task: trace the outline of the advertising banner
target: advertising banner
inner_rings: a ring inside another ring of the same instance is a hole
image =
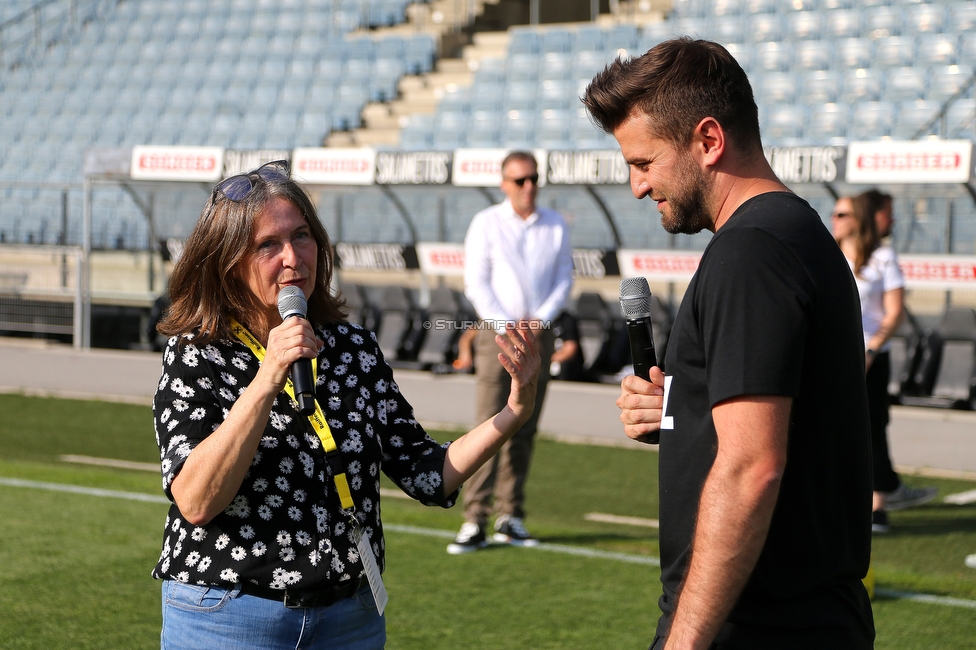
[[[214,183],[222,179],[223,163],[223,148],[217,147],[152,146],[133,146],[130,170],[130,177],[134,180],[175,181],[194,181]]]
[[[452,182],[454,186],[471,187],[499,187],[502,181],[501,164],[505,157],[512,150],[500,148],[496,149],[459,149],[454,151],[452,170]],[[547,175],[547,156],[545,150],[532,150],[537,161],[540,178],[539,186],[544,186]]]
[[[420,271],[426,275],[449,276],[463,276],[465,255],[464,254],[464,245],[460,243],[426,242],[420,242],[416,246]]]
[[[853,184],[932,183],[965,183],[970,179],[973,144],[966,140],[919,140],[915,141],[889,141],[853,142],[848,146],[846,181]]]
[[[620,274],[623,278],[642,276],[655,281],[689,281],[697,269],[702,253],[697,251],[645,250],[621,249],[617,251]]]
[[[549,151],[547,183],[554,185],[614,185],[627,184],[629,180],[629,167],[619,150],[595,150],[591,151]]]
[[[976,289],[976,257],[951,255],[899,255],[899,265],[904,276],[907,288],[956,289]]]
[[[452,154],[448,152],[428,151],[416,152],[377,152],[376,157],[376,170],[375,183],[383,185],[446,185],[450,180]]]
[[[390,243],[361,243],[339,242],[335,247],[338,268],[345,270],[382,272],[387,271],[400,271],[419,268],[415,246]]]
[[[291,168],[291,176],[297,181],[311,184],[334,185],[372,185],[375,179],[376,151],[371,148],[296,148],[293,153]]]
[[[807,146],[803,147],[769,147],[764,150],[765,155],[777,177],[786,184],[814,183],[829,183],[837,181],[843,181],[846,164],[846,148],[833,146]]]

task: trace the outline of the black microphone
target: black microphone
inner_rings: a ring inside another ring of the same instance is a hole
[[[647,280],[643,277],[621,279],[620,286],[620,301],[622,310],[626,323],[634,368],[634,374],[649,382],[649,369],[657,365],[653,339],[653,333],[650,315],[651,303],[651,294]]]
[[[312,373],[311,359],[302,357],[292,364],[290,372],[300,413],[304,415],[312,415],[315,411],[314,388]],[[279,292],[277,300],[279,314],[283,321],[292,316],[306,318],[307,312],[307,301],[301,288],[293,286],[286,286]]]
[[[627,329],[635,375],[649,382],[649,369],[657,365],[650,314],[651,304],[651,294],[647,280],[643,277],[621,279],[619,295],[621,306]],[[641,441],[651,444],[658,444],[660,435],[658,431],[642,436]]]

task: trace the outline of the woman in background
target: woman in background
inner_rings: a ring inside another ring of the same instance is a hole
[[[842,197],[837,200],[832,215],[833,234],[851,267],[860,296],[865,349],[866,379],[872,440],[874,486],[872,525],[873,532],[889,531],[888,511],[920,505],[935,497],[938,488],[914,488],[905,485],[894,470],[890,457],[887,432],[890,415],[888,388],[890,373],[889,339],[895,332],[904,317],[904,281],[894,250],[889,246],[882,245],[877,222],[891,223],[891,197],[872,189],[855,197]]]

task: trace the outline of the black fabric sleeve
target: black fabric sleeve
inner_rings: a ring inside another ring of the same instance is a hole
[[[810,281],[800,262],[779,240],[767,233],[753,228],[741,227],[717,234],[705,254],[700,271],[699,291],[694,298],[705,349],[709,398],[711,405],[742,395],[774,395],[796,397],[799,391],[803,352],[812,290]]]

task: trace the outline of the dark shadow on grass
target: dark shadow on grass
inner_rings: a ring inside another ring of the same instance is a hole
[[[949,504],[931,504],[922,508],[899,511],[890,514],[891,528],[890,533],[885,533],[883,537],[912,536],[934,536],[955,533],[976,533],[976,515],[972,508]]]

